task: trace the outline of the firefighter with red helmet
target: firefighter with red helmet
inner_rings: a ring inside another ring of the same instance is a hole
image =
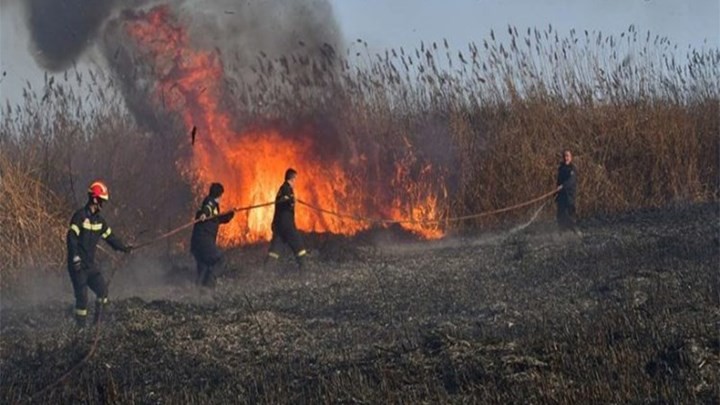
[[[197,212],[195,218],[197,221],[194,226],[191,238],[191,252],[196,260],[197,270],[197,284],[206,287],[215,287],[215,281],[214,268],[220,265],[223,257],[217,246],[216,241],[220,225],[230,222],[234,216],[234,212],[230,212],[220,215],[220,200],[224,192],[224,187],[219,183],[211,183],[207,197],[203,201],[201,207]]]
[[[88,201],[85,206],[74,213],[70,222],[70,227],[67,234],[68,268],[74,291],[75,299],[75,318],[79,326],[85,326],[88,313],[88,287],[96,294],[95,321],[97,322],[101,310],[108,302],[108,294],[107,285],[100,270],[95,264],[94,258],[98,241],[103,239],[115,250],[127,253],[131,252],[132,246],[124,244],[115,234],[100,214],[103,204],[109,200],[109,194],[107,186],[101,181],[94,181],[88,189]]]
[[[279,252],[280,248],[283,243],[289,245],[293,252],[299,268],[302,269],[307,251],[304,247],[302,239],[296,227],[295,220],[295,198],[293,188],[297,175],[297,171],[291,168],[286,170],[284,183],[281,186],[276,196],[275,205],[275,209],[272,224],[272,237],[269,249],[268,254],[265,260],[266,266],[271,260],[277,260],[280,256]]]

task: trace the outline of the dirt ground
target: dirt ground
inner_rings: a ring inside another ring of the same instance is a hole
[[[310,267],[300,274],[289,259],[270,269],[261,267],[264,246],[229,251],[227,268],[214,292],[200,291],[192,285],[193,269],[188,258],[154,259],[137,255],[116,272],[110,288],[113,301],[101,331],[96,353],[64,382],[31,398],[77,363],[89,351],[96,331],[91,327],[78,331],[71,318],[72,296],[66,273],[34,281],[3,294],[0,315],[0,396],[4,403],[318,403],[720,403],[719,209],[716,203],[639,211],[581,221],[582,235],[556,233],[551,222],[543,219],[520,231],[500,230],[472,236],[452,236],[440,241],[416,241],[391,231],[376,231],[353,239],[309,237],[313,250]]]

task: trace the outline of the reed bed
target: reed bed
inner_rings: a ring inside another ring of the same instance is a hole
[[[579,214],[583,216],[679,203],[718,199],[720,113],[720,49],[680,49],[667,39],[630,27],[619,35],[573,30],[566,34],[549,27],[521,29],[510,26],[502,34],[491,31],[488,38],[456,48],[443,39],[411,49],[397,48],[374,54],[360,38],[344,52],[326,48],[319,59],[292,54],[272,58],[261,52],[250,68],[229,56],[225,61],[224,105],[236,119],[236,126],[291,125],[313,122],[324,136],[339,140],[344,154],[378,152],[381,162],[391,161],[405,145],[412,144],[418,162],[429,162],[443,174],[447,198],[443,202],[449,215],[463,215],[522,202],[552,188],[560,149],[572,148],[580,174]],[[177,163],[190,153],[190,129],[179,126],[162,111],[145,111],[141,119],[125,102],[130,99],[110,72],[92,69],[47,77],[41,89],[27,84],[23,100],[14,105],[7,103],[0,119],[0,158],[3,173],[0,239],[14,248],[0,252],[0,273],[5,281],[18,269],[61,257],[60,245],[41,243],[46,223],[62,223],[84,200],[84,185],[98,176],[110,181],[114,198],[106,215],[130,235],[147,235],[168,229],[187,218],[192,209],[193,192]],[[494,219],[456,224],[457,231],[490,225]],[[38,200],[25,197],[27,184],[35,184]],[[30,216],[23,207],[37,203]]]

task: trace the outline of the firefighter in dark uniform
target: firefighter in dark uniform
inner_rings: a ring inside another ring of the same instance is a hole
[[[291,168],[288,168],[285,174],[285,180],[278,192],[276,197],[274,215],[272,225],[272,235],[266,263],[271,259],[276,261],[280,257],[279,253],[282,243],[289,245],[293,252],[299,268],[303,269],[303,264],[307,251],[303,246],[302,239],[296,227],[294,210],[295,206],[295,198],[293,188],[298,172]]]
[[[571,230],[577,232],[575,225],[575,200],[577,185],[577,171],[572,162],[573,158],[571,150],[564,150],[562,156],[562,161],[558,169],[557,182],[557,193],[556,197],[557,209],[557,223],[560,230],[565,231]]]
[[[70,228],[67,234],[68,268],[74,291],[75,299],[75,318],[79,326],[85,326],[88,313],[88,286],[95,294],[97,299],[94,317],[96,323],[99,319],[100,311],[108,304],[108,289],[102,274],[95,265],[94,258],[98,241],[102,238],[115,250],[129,253],[132,247],[123,243],[114,233],[100,214],[103,203],[109,200],[109,194],[107,186],[102,181],[95,181],[90,186],[88,192],[89,199],[86,205],[73,214],[70,224]]]
[[[218,266],[222,259],[222,254],[218,248],[216,242],[218,232],[220,224],[224,224],[230,222],[234,216],[234,212],[229,212],[220,216],[220,199],[224,192],[223,186],[219,183],[212,183],[209,189],[208,195],[203,201],[201,207],[196,214],[195,219],[201,221],[194,224],[191,240],[191,252],[196,260],[197,268],[197,283],[202,286],[209,287],[215,287],[215,276],[213,272],[214,268]]]

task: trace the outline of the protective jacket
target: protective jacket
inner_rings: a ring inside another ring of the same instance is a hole
[[[130,249],[115,235],[107,224],[104,218],[97,212],[93,214],[87,204],[85,207],[76,211],[72,217],[69,230],[67,234],[67,239],[68,263],[71,264],[75,256],[79,256],[84,267],[89,271],[95,271],[94,260],[97,244],[102,237],[113,249],[126,252]]]
[[[295,198],[292,186],[286,180],[280,188],[276,196],[274,215],[272,225],[272,237],[268,254],[272,258],[279,259],[280,245],[284,243],[288,244],[294,253],[299,265],[302,267],[302,259],[307,253],[300,235],[295,224],[295,215],[294,211],[295,205]]]
[[[274,215],[272,225],[272,230],[275,232],[283,232],[291,229],[295,229],[295,217],[294,213],[295,203],[295,198],[292,186],[286,181],[285,181],[280,188],[276,196],[276,201]]]
[[[220,224],[224,224],[230,222],[234,216],[234,211],[220,216],[220,208],[219,204],[214,198],[206,197],[203,201],[201,207],[197,212],[195,216],[196,221],[202,217],[211,218],[195,224],[193,228],[191,239],[191,252],[200,259],[206,261],[213,261],[219,258],[220,254],[217,248],[216,243],[217,236]]]
[[[562,189],[558,193],[557,198],[558,202],[566,203],[571,205],[574,204],[577,186],[577,172],[575,166],[571,163],[569,164],[561,163],[558,169],[557,182],[558,186],[563,185]]]

